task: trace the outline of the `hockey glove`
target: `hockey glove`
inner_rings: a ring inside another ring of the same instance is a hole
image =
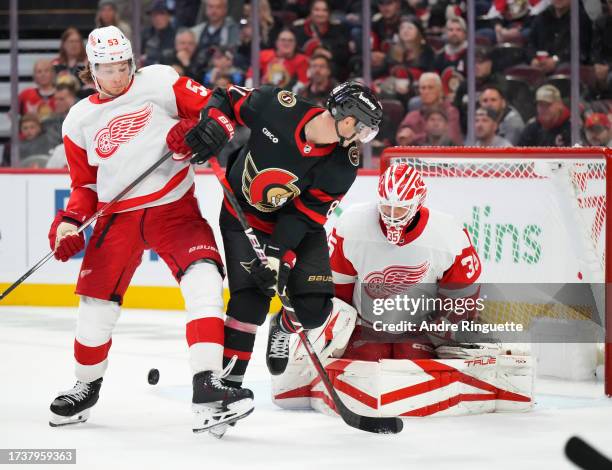
[[[60,210],[53,221],[49,233],[50,248],[55,251],[53,257],[64,262],[82,250],[86,244],[82,233],[76,234],[79,224],[76,220],[66,217],[64,211]]]
[[[271,246],[267,246],[265,251],[268,258],[268,264],[264,266],[259,260],[256,260],[251,267],[251,277],[262,293],[269,297],[273,296],[275,292],[282,296],[287,295],[286,289],[290,273],[296,262],[296,256],[294,252],[290,250],[285,251],[282,255],[279,248]]]
[[[191,129],[197,125],[198,121],[197,119],[182,119],[171,128],[166,137],[166,141],[168,148],[175,154],[171,157],[176,161],[182,161],[192,157],[192,150],[185,141],[185,136]]]
[[[199,122],[186,136],[185,141],[195,155],[190,161],[197,164],[203,164],[211,157],[218,154],[225,145],[234,136],[234,126],[230,119],[223,113],[216,108],[204,109],[202,118]]]

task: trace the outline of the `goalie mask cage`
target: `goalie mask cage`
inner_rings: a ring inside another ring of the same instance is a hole
[[[511,283],[555,283],[588,282],[605,286],[605,305],[594,321],[605,327],[605,344],[600,351],[600,358],[604,363],[605,394],[612,397],[612,291],[609,284],[612,280],[612,267],[606,263],[606,252],[612,242],[606,214],[607,195],[612,193],[612,167],[608,164],[612,156],[612,150],[604,148],[540,148],[392,147],[385,149],[381,157],[381,172],[395,162],[406,162],[420,171],[428,187],[426,206],[451,214],[464,224],[483,262],[482,282]],[[552,310],[544,313],[532,304],[499,308],[492,321],[506,321],[536,314],[564,319],[585,320],[589,313]]]

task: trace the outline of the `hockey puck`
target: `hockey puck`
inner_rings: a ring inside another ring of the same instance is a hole
[[[158,383],[160,375],[159,370],[155,368],[154,368],[149,371],[148,376],[148,383],[152,385],[156,385]]]

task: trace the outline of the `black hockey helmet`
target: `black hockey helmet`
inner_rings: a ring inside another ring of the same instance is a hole
[[[347,117],[354,117],[357,121],[356,129],[360,141],[367,142],[371,140],[376,136],[383,114],[382,107],[374,92],[370,90],[367,86],[355,81],[350,81],[341,84],[335,87],[330,94],[327,101],[327,108],[337,122]]]

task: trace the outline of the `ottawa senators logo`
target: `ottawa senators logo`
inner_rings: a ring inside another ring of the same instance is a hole
[[[299,178],[288,171],[276,168],[269,168],[260,172],[255,165],[249,151],[245,162],[245,166],[242,177],[242,190],[244,195],[249,203],[260,211],[265,212],[273,212],[300,194],[300,189],[294,184]]]
[[[121,115],[114,118],[109,122],[107,126],[99,130],[94,139],[95,145],[95,151],[100,158],[108,158],[116,152],[120,145],[128,142],[141,132],[150,122],[152,115],[152,105],[149,104],[142,109],[135,112]]]
[[[353,166],[358,167],[360,162],[360,155],[359,150],[357,146],[353,146],[349,149],[348,153],[348,157],[350,162]]]
[[[393,265],[387,267],[381,271],[373,271],[366,276],[363,283],[366,291],[370,298],[385,298],[394,295],[405,293],[411,285],[416,284],[422,281],[429,270],[430,265],[428,261],[424,261],[423,263],[415,266],[401,266]]]
[[[297,101],[295,94],[289,91],[284,90],[279,92],[277,96],[280,103],[282,105],[286,107],[292,107],[296,105]]]

